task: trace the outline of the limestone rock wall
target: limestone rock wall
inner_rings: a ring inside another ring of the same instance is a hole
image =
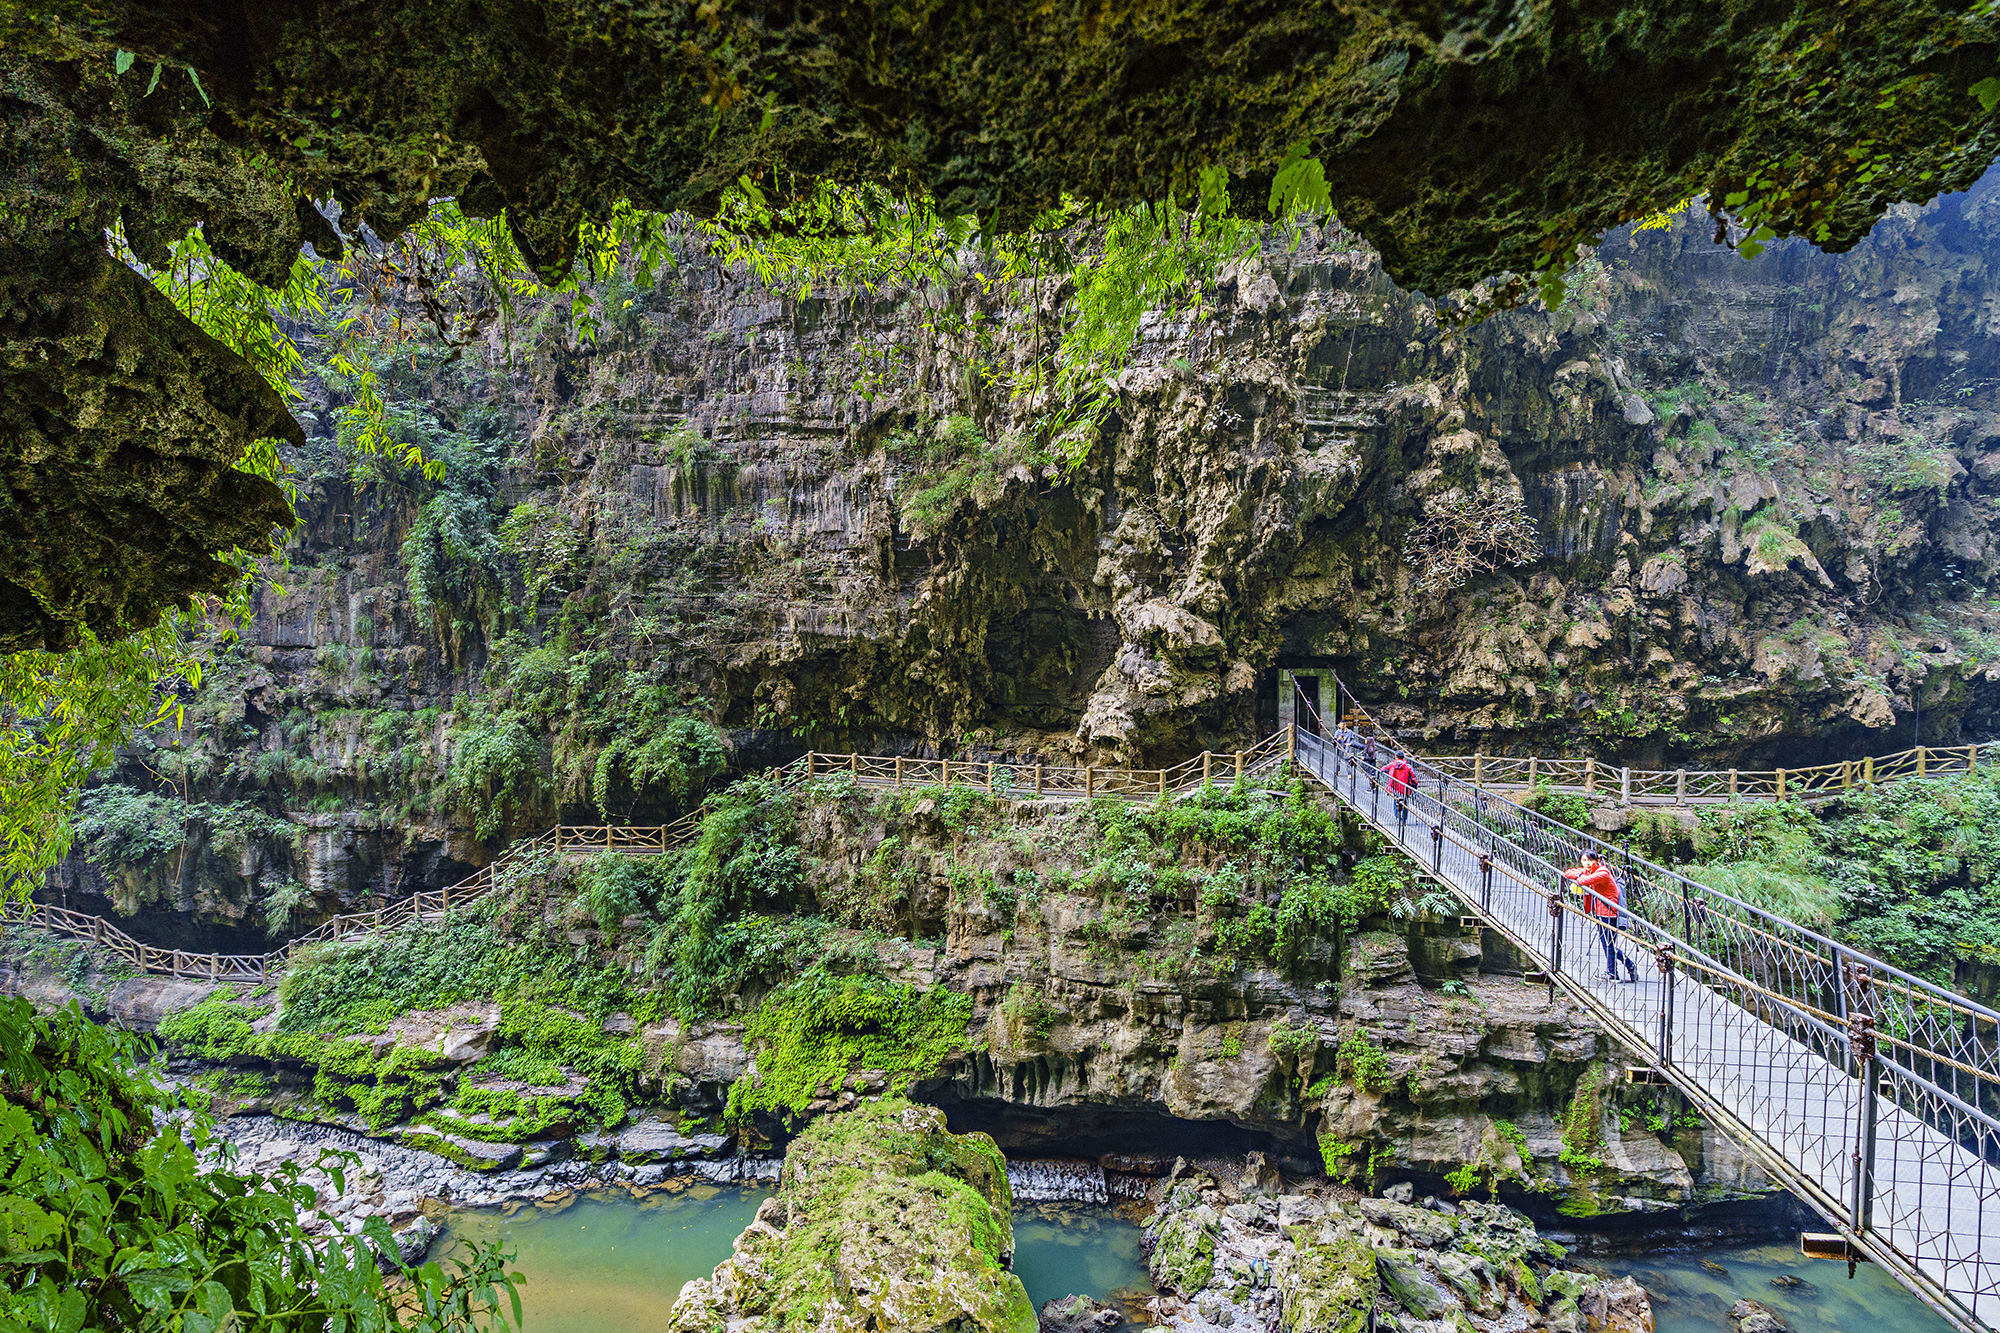
[[[1593,750],[1610,761],[1757,765],[1828,757],[1987,732],[2000,694],[2000,643],[1992,600],[2000,347],[1990,327],[1993,186],[1899,211],[1842,257],[1781,243],[1750,262],[1713,243],[1699,218],[1612,240],[1581,267],[1559,312],[1522,309],[1458,330],[1388,281],[1372,251],[1335,228],[1225,271],[1200,316],[1147,326],[1099,445],[1069,474],[1034,451],[1035,400],[1012,397],[1009,378],[1047,349],[1045,315],[974,291],[788,298],[694,258],[640,287],[621,277],[594,345],[534,321],[492,331],[491,344],[392,367],[391,393],[491,459],[467,518],[467,593],[423,604],[413,591],[410,538],[439,493],[416,478],[358,467],[331,440],[333,389],[308,386],[300,537],[238,647],[221,648],[177,754],[140,752],[118,782],[252,804],[295,827],[270,852],[320,912],[435,881],[558,817],[664,819],[677,802],[612,781],[599,806],[588,761],[615,733],[560,740],[568,720],[534,721],[530,743],[582,752],[581,772],[474,834],[476,812],[446,793],[464,722],[521,682],[522,653],[538,643],[639,671],[724,729],[739,770],[815,748],[1150,762],[1246,744],[1276,725],[1276,667],[1332,667],[1425,749]],[[1531,522],[1529,549],[1454,588],[1423,587],[1422,524],[1467,538],[1463,505]],[[257,926],[268,894],[213,865],[194,912]]]

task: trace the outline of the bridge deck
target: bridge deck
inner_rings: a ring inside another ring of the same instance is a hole
[[[1370,789],[1366,773],[1316,736],[1300,736],[1300,765],[1390,841],[1395,843],[1609,1024],[1621,1040],[1659,1067],[1713,1117],[1732,1130],[1780,1180],[1844,1227],[1851,1223],[1857,1145],[1862,1128],[1860,1085],[1844,1064],[1835,1064],[1814,1047],[1841,1050],[1845,1035],[1777,1003],[1765,1007],[1792,1031],[1764,1021],[1683,966],[1666,978],[1650,941],[1621,933],[1615,943],[1636,964],[1637,983],[1610,981],[1596,925],[1565,900],[1559,916],[1550,913],[1554,874],[1537,883],[1516,869],[1520,857],[1496,858],[1488,892],[1479,859],[1500,837],[1480,847],[1457,832],[1434,841],[1432,826],[1451,823],[1434,793],[1412,791],[1407,821],[1398,822],[1389,792]],[[1981,1237],[2000,1236],[2000,1170],[1886,1096],[1878,1096],[1872,1223],[1855,1238],[1917,1294],[1963,1327],[2000,1327],[2000,1252],[1983,1254]],[[1662,1053],[1663,1018],[1672,1006],[1670,1050]]]

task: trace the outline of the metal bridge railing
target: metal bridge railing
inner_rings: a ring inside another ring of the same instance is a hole
[[[1402,751],[1358,709],[1332,739],[1302,731],[1296,742],[1300,765],[1467,900],[1679,1084],[1706,1110],[1738,1128],[1778,1176],[1945,1316],[1967,1330],[2000,1327],[2000,1013],[1734,897],[1552,820]],[[1600,927],[1559,872],[1594,852],[1623,879],[1626,911],[1616,927]],[[1635,984],[1606,979],[1605,935],[1634,962]],[[1393,755],[1410,763],[1415,780],[1399,801],[1381,767]]]

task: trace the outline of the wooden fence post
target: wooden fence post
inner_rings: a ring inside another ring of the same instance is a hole
[[[1976,772],[1978,763],[1978,745],[1967,745],[1968,772]]]
[[[1212,752],[1205,749],[1203,755],[1203,785],[1207,786],[1212,784]]]
[[[1158,771],[1158,800],[1164,802],[1168,794],[1167,785],[1167,770],[1163,768]]]
[[[1864,784],[1872,787],[1874,783],[1874,756],[1864,756],[1863,765],[1863,778]]]
[[[1785,799],[1787,786],[1786,771],[1783,767],[1776,769],[1776,797],[1781,800]]]
[[[1035,766],[1035,792],[1037,796],[1042,795],[1044,787],[1043,764],[1038,761]]]
[[[988,761],[986,765],[986,774],[985,781],[986,789],[990,795],[993,789],[995,771],[995,761]]]
[[[904,785],[904,759],[900,755],[895,758],[894,767],[894,784],[898,789]]]
[[[1586,795],[1594,795],[1596,788],[1596,768],[1594,756],[1586,756],[1584,770],[1584,790]]]
[[[1088,766],[1085,771],[1086,777],[1085,792],[1087,799],[1094,796],[1095,771],[1094,766]]]
[[[1676,804],[1686,805],[1686,783],[1687,771],[1683,768],[1676,771]]]
[[[1244,776],[1245,766],[1245,759],[1243,751],[1239,750],[1234,753],[1234,771],[1236,779],[1240,780]]]
[[[1631,768],[1627,765],[1621,768],[1620,790],[1621,794],[1620,798],[1622,805],[1629,807],[1632,803],[1631,790]]]
[[[1287,723],[1286,731],[1287,761],[1296,763],[1296,737],[1297,723]]]
[[[1478,787],[1483,786],[1483,752],[1475,754],[1474,759],[1473,786]]]
[[[947,758],[941,758],[941,776],[940,785],[948,788],[950,784],[950,760]]]
[[[1840,776],[1840,786],[1844,790],[1850,787],[1851,783],[1853,760],[1842,760]]]
[[[1538,757],[1531,754],[1528,767],[1529,783],[1530,789],[1538,784]]]
[[[1927,776],[1926,748],[1920,745],[1915,748],[1916,762],[1916,773],[1919,778]]]
[[[858,778],[859,764],[859,754],[849,754],[849,769],[850,773]]]

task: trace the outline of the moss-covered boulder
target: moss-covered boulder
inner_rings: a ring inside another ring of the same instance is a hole
[[[952,1135],[938,1110],[889,1099],[819,1120],[788,1151],[779,1193],[765,1204],[712,1277],[688,1284],[670,1320],[674,1333],[715,1333],[731,1330],[936,1330],[954,1333],[1033,1333],[1037,1315],[1019,1278],[1012,1273],[1011,1198],[1002,1155],[988,1135]]]
[[[1376,1255],[1365,1240],[1354,1234],[1308,1233],[1301,1229],[1294,1235],[1295,1247],[1278,1265],[1280,1289],[1283,1293],[1282,1322],[1287,1333],[1359,1333],[1368,1327],[1379,1289]]]

